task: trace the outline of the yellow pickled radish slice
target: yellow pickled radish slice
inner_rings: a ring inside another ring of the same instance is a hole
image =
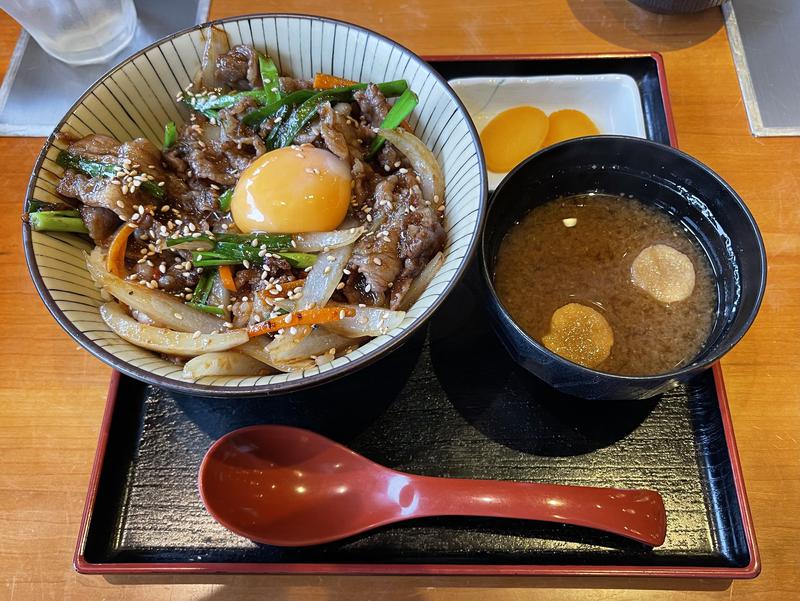
[[[592,369],[609,357],[614,341],[613,332],[608,322],[602,314],[593,308],[577,303],[570,303],[559,308],[552,314],[550,330],[542,339],[544,346],[555,353],[573,362]]]
[[[670,303],[682,301],[690,296],[695,286],[695,272],[693,264],[688,256],[670,246],[663,244],[657,244],[648,247],[641,251],[634,261],[631,267],[631,282],[662,303]]]

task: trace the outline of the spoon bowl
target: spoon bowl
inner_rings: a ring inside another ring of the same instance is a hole
[[[663,544],[666,531],[666,516],[661,496],[655,491],[581,487],[546,484],[428,477],[402,473],[377,464],[347,448],[316,433],[288,426],[260,425],[243,428],[227,434],[214,443],[204,457],[199,472],[200,495],[209,513],[226,528],[254,541],[277,546],[307,546],[343,539],[387,524],[420,517],[443,516],[479,516],[538,520],[577,525],[611,532],[653,546]]]

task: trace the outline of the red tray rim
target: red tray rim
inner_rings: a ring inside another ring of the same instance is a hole
[[[183,563],[93,563],[87,560],[83,553],[96,498],[120,381],[120,372],[113,371],[111,378],[73,560],[74,569],[80,574],[326,574],[349,575],[453,575],[494,576],[591,576],[747,579],[755,578],[761,572],[761,562],[751,513],[746,492],[721,365],[718,361],[712,367],[722,421],[731,464],[739,508],[742,518],[750,561],[745,567],[647,566],[537,565],[395,564],[279,563],[213,563],[209,562]],[[678,146],[663,60],[661,53],[624,53],[499,54],[477,55],[427,55],[422,57],[428,61],[579,59],[650,57],[655,61],[671,146]]]

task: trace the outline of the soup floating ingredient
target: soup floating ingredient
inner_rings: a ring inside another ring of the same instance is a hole
[[[554,312],[551,319],[550,331],[542,337],[542,341],[546,348],[575,363],[588,367],[595,367],[601,363],[609,357],[614,340],[612,329],[603,315],[593,308],[577,303],[570,303],[561,307]]]
[[[344,220],[350,201],[350,187],[351,177],[349,165],[327,150],[308,146],[283,148],[266,153],[257,158],[243,171],[232,196],[231,207],[232,216],[238,228],[244,232],[297,233],[334,230]]]
[[[535,208],[510,230],[501,244],[496,265],[495,287],[502,303],[519,326],[532,337],[566,358],[601,371],[627,375],[656,375],[687,364],[699,353],[711,330],[716,313],[716,289],[710,263],[701,248],[692,241],[680,225],[665,214],[634,199],[600,194],[586,194],[553,200]],[[667,303],[657,300],[632,281],[632,265],[642,250],[662,244],[687,257],[695,275],[693,288],[684,300]],[[586,348],[575,354],[572,343],[567,351],[565,332],[571,331],[561,320],[587,332]],[[601,316],[610,328],[603,337],[597,334],[604,331],[594,313]],[[610,353],[600,361],[602,345],[610,347]],[[578,305],[594,312],[574,308],[569,305]]]
[[[683,301],[691,295],[695,285],[695,271],[690,258],[672,247],[664,244],[655,244],[642,250],[633,261],[631,268],[631,282],[662,303],[670,303]]]
[[[548,116],[538,108],[530,106],[519,106],[502,112],[493,118],[480,133],[480,139],[486,158],[488,169],[495,172],[508,172],[520,162],[537,151],[542,145],[548,130]]]

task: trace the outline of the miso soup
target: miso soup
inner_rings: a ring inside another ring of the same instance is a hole
[[[502,302],[516,323],[537,341],[570,360],[600,371],[626,375],[657,375],[688,364],[700,352],[712,329],[717,303],[715,281],[708,257],[678,222],[665,213],[632,198],[599,194],[586,194],[553,200],[535,208],[510,230],[500,245],[494,285]]]

